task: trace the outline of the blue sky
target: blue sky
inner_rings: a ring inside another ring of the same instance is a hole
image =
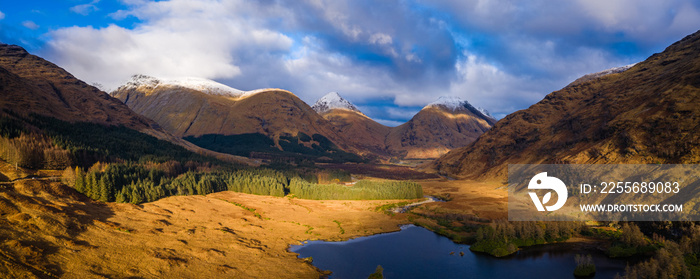
[[[5,1],[0,4],[0,42],[20,45],[62,67],[89,83],[98,83],[106,90],[114,89],[136,74],[170,77],[194,76],[213,79],[242,90],[272,87],[288,89],[310,104],[327,92],[336,91],[380,123],[392,126],[405,122],[423,106],[442,96],[456,96],[488,110],[498,118],[527,107],[584,74],[638,62],[700,28],[700,1],[681,0],[661,1],[617,0],[529,1],[440,0],[436,1],[405,0],[359,1],[327,0],[274,1],[218,0],[187,1],[99,0],[67,0],[63,1]]]

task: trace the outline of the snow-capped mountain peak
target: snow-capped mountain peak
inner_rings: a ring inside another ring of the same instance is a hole
[[[336,92],[330,92],[322,97],[318,100],[316,102],[312,107],[316,112],[320,114],[329,111],[333,109],[342,109],[349,110],[361,113],[353,104],[343,98]]]
[[[469,105],[469,103],[468,102],[463,100],[458,97],[450,96],[440,96],[437,100],[427,105],[426,108],[431,107],[444,107],[452,111],[454,111],[465,107],[465,105]]]
[[[176,86],[199,91],[213,95],[219,95],[237,97],[244,96],[246,92],[228,86],[209,79],[193,77],[175,78],[168,79],[164,78],[160,78],[144,75],[133,75],[130,81],[126,83],[125,87],[130,87],[135,88],[143,86],[155,88],[159,86]]]
[[[460,111],[461,110],[472,111],[472,113],[481,114],[485,117],[496,120],[488,111],[480,107],[476,107],[472,106],[469,102],[458,97],[452,96],[440,96],[437,100],[425,106],[425,108],[435,107],[445,109],[452,112]]]

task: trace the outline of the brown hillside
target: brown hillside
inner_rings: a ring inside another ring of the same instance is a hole
[[[25,114],[34,113],[54,117],[67,121],[86,121],[111,125],[121,125],[138,130],[150,129],[150,122],[132,111],[121,102],[96,88],[79,80],[69,73],[56,65],[41,58],[30,54],[19,46],[0,44],[0,88],[2,95],[0,102],[0,108],[11,110],[16,113]]]
[[[341,135],[346,135],[345,139],[349,145],[353,146],[359,151],[361,155],[366,155],[373,154],[380,157],[388,158],[389,154],[386,149],[385,143],[385,139],[391,128],[378,123],[363,114],[355,111],[344,109],[333,109],[322,114],[322,117],[329,121],[335,131]]]
[[[54,64],[29,53],[19,46],[0,44],[0,109],[11,111],[16,114],[27,116],[32,113],[51,117],[70,122],[80,121],[111,125],[121,125],[182,146],[192,151],[212,155],[224,160],[244,161],[243,158],[207,151],[164,131],[154,122],[134,112],[119,100],[110,96],[106,93],[76,78],[68,72]]]
[[[524,163],[700,163],[700,135],[698,131],[700,111],[700,33],[695,33],[668,47],[664,52],[654,55],[626,71],[571,85],[548,95],[541,101],[527,109],[513,113],[500,121],[473,144],[453,151],[434,162],[433,168],[443,174],[465,178],[502,178],[506,176],[507,164]]]
[[[238,97],[224,95],[208,94],[197,90],[165,84],[154,86],[124,86],[113,92],[113,96],[121,100],[133,110],[156,121],[161,127],[179,137],[198,136],[209,134],[232,135],[250,133],[260,133],[277,140],[281,134],[297,135],[300,131],[309,135],[318,134],[323,135],[345,150],[347,146],[342,140],[331,128],[328,122],[320,116],[309,106],[291,92],[280,89],[263,89],[256,93]]]
[[[491,127],[495,121],[467,109],[461,109],[454,111],[438,106],[427,106],[406,123],[392,129],[385,140],[390,152],[404,158],[414,159],[421,158],[436,158],[446,153],[452,149],[462,147],[474,141]]]

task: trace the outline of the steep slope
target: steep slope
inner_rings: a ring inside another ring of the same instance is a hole
[[[377,157],[383,159],[389,159],[390,155],[386,150],[385,139],[391,128],[378,123],[365,115],[351,103],[343,98],[336,92],[331,92],[319,99],[312,107],[317,112],[325,119],[329,121],[332,127],[339,135],[343,135],[347,144],[352,146],[362,155],[368,157]]]
[[[191,138],[208,137],[203,142],[213,143],[213,141],[238,140],[248,141],[261,135],[271,138],[274,146],[280,149],[296,153],[306,153],[324,146],[326,139],[333,143],[326,143],[326,152],[334,153],[337,148],[353,152],[352,148],[347,146],[339,135],[334,132],[327,121],[321,117],[310,107],[291,92],[280,89],[263,89],[244,92],[233,89],[219,88],[224,91],[233,93],[222,94],[188,85],[184,86],[182,81],[175,82],[143,76],[134,76],[132,81],[112,92],[113,96],[121,100],[133,110],[156,121],[166,130],[179,137],[187,137]],[[240,135],[247,138],[220,138],[214,139],[213,135],[229,136]],[[271,151],[267,147],[264,152]],[[241,155],[249,155],[249,151]]]
[[[634,66],[636,64],[631,64],[624,66],[611,68],[599,72],[588,74],[585,75],[577,79],[567,86],[571,86],[579,84],[599,78],[607,75],[624,72]]]
[[[700,31],[675,43],[659,54],[655,54],[625,71],[570,85],[548,95],[541,101],[527,109],[516,112],[504,118],[472,145],[452,151],[436,161],[432,167],[442,174],[465,178],[502,179],[506,176],[507,164],[542,163],[700,163],[700,134],[698,133],[700,112]]]
[[[88,122],[110,126],[123,126],[178,145],[195,152],[207,154],[226,160],[232,160],[242,162],[247,160],[243,158],[207,151],[172,135],[159,127],[157,123],[134,112],[121,101],[78,79],[60,67],[37,56],[30,54],[19,46],[0,44],[0,90],[2,94],[0,98],[0,109],[4,112],[2,116],[16,115],[26,120],[33,115],[39,115],[68,122]],[[68,133],[77,131],[64,131]]]
[[[474,141],[494,124],[496,120],[480,110],[472,106],[468,102],[452,97],[440,97],[437,101],[430,104],[425,107],[406,123],[392,129],[386,139],[387,149],[393,154],[405,158],[436,158],[455,148],[462,147]]]
[[[141,131],[152,130],[152,122],[134,112],[121,102],[96,88],[79,80],[63,69],[39,57],[30,54],[25,50],[18,46],[2,44],[0,48],[0,88],[2,95],[0,102],[0,108],[26,115],[33,113],[57,118],[66,121],[86,121],[110,125],[121,125]]]

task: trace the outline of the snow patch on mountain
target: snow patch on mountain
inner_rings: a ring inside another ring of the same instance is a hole
[[[330,92],[322,97],[318,100],[316,102],[312,107],[318,114],[324,113],[333,109],[342,109],[349,110],[361,113],[354,105],[345,99],[340,96],[337,92]]]
[[[598,72],[589,74],[587,74],[577,79],[569,85],[573,85],[592,80],[601,77],[612,74],[620,73],[626,71],[638,63],[636,63],[628,65],[619,67],[615,67]]]
[[[126,84],[124,89],[143,87],[155,88],[161,86],[174,86],[186,88],[202,92],[213,95],[220,95],[225,96],[240,97],[249,93],[248,92],[236,89],[209,79],[192,77],[176,78],[160,78],[144,75],[134,75]]]
[[[636,65],[636,63],[628,65],[619,67],[615,67],[601,71],[599,72],[586,75],[584,77],[588,76],[592,78],[600,77],[603,76],[616,73],[620,73],[625,71]]]
[[[437,100],[427,105],[426,108],[431,107],[443,107],[448,109],[452,111],[455,111],[459,109],[465,108],[465,105],[469,105],[469,103],[468,102],[463,100],[458,97],[450,96],[440,96]]]
[[[486,116],[490,118],[495,120],[495,117],[494,117],[485,109],[481,107],[476,107],[477,110]]]
[[[474,107],[467,101],[460,99],[462,98],[451,96],[440,96],[437,100],[425,106],[425,108],[433,107],[446,109],[451,112],[462,111],[470,111],[482,114],[486,118],[495,119],[488,111],[480,107]]]

